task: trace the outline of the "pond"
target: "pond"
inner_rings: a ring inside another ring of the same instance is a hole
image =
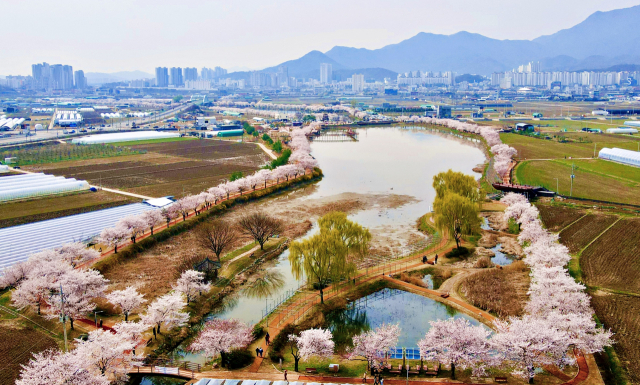
[[[514,262],[514,261],[518,259],[514,256],[507,254],[504,253],[500,251],[502,245],[503,244],[499,243],[494,247],[489,249],[495,253],[495,254],[491,259],[492,262],[497,265],[504,266],[508,265]]]
[[[394,194],[412,196],[414,200],[399,207],[382,210],[378,207],[366,208],[348,217],[368,228],[375,234],[413,234],[413,238],[425,237],[415,229],[415,222],[421,216],[430,211],[435,194],[432,185],[433,175],[450,169],[474,175],[472,169],[485,161],[485,156],[477,144],[448,135],[436,134],[421,127],[376,127],[358,130],[359,142],[315,142],[311,144],[312,154],[318,161],[325,175],[310,194],[295,198],[303,201],[329,197],[345,193]],[[284,281],[283,286],[274,291],[266,298],[253,298],[241,292],[227,301],[223,309],[212,317],[235,318],[253,325],[262,319],[265,309],[275,306],[281,298],[298,288],[300,284],[292,275],[288,259],[289,253],[287,249],[266,271],[280,274]],[[202,357],[182,352],[178,349],[175,353],[184,359],[196,362],[202,361]],[[315,225],[306,236],[317,230]]]
[[[430,328],[429,321],[444,320],[451,318],[461,318],[469,320],[472,325],[483,325],[482,323],[448,305],[420,295],[396,289],[386,288],[350,303],[347,309],[330,313],[326,318],[334,335],[334,339],[338,345],[347,343],[355,335],[364,331],[378,327],[383,324],[399,324],[401,331],[397,347],[416,347],[418,342]]]
[[[421,127],[409,127],[401,128],[386,127],[358,129],[359,142],[312,142],[312,154],[318,161],[325,175],[313,193],[297,199],[309,200],[351,192],[361,193],[398,194],[413,196],[418,200],[381,213],[379,208],[365,209],[348,217],[371,230],[382,229],[387,233],[391,227],[406,232],[414,229],[416,220],[430,210],[436,192],[431,187],[433,176],[440,172],[450,169],[473,175],[472,168],[486,160],[482,151],[473,143],[435,134]],[[252,325],[261,319],[265,308],[273,306],[283,294],[298,288],[300,284],[291,273],[287,249],[270,269],[282,274],[285,284],[266,299],[251,298],[241,294],[229,300],[224,311],[216,315],[225,318],[237,318]],[[316,231],[315,226],[306,236]]]

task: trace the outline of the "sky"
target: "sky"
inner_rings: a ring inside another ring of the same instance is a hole
[[[337,0],[212,0],[206,1],[184,0],[2,0],[2,31],[0,75],[29,75],[32,63],[68,64],[88,72],[111,72],[139,70],[151,73],[157,66],[202,67],[219,66],[233,70],[260,69],[300,57],[312,50],[327,51],[336,46],[374,49],[399,42],[422,32],[445,34],[467,31],[498,39],[531,39],[574,26],[595,12],[624,8],[640,4],[640,0]]]

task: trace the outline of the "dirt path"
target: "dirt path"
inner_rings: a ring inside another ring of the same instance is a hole
[[[275,160],[277,157],[273,152],[272,150],[268,149],[265,145],[261,143],[257,143],[260,148],[270,157]]]

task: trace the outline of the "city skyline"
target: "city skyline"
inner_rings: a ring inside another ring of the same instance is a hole
[[[8,28],[19,31],[20,39],[7,41],[2,48],[13,60],[3,66],[3,75],[26,75],[30,64],[36,62],[69,62],[87,72],[111,72],[137,70],[152,73],[157,64],[169,67],[201,67],[215,63],[230,70],[247,69],[258,70],[299,57],[312,50],[326,51],[336,46],[374,49],[409,38],[420,32],[449,35],[463,30],[498,39],[529,39],[553,33],[581,22],[592,13],[638,5],[638,0],[599,0],[554,2],[545,0],[528,10],[526,19],[509,17],[519,10],[520,5],[502,1],[477,3],[464,0],[443,4],[402,0],[394,5],[394,10],[413,9],[408,13],[401,13],[392,18],[383,3],[363,7],[362,2],[315,4],[301,4],[284,1],[281,7],[271,7],[252,1],[246,1],[235,4],[186,3],[184,7],[172,7],[166,2],[150,3],[143,1],[131,4],[117,1],[110,3],[110,7],[87,7],[85,3],[69,0],[59,4],[41,3],[37,6],[11,2],[8,11],[18,14],[29,14],[33,27],[13,26],[21,18],[10,18]],[[52,25],[60,12],[72,8],[80,14],[72,22]],[[291,16],[311,13],[317,21],[322,21],[324,29],[310,28],[307,19]],[[237,34],[235,22],[242,21],[243,33]],[[190,22],[177,24],[173,21],[181,18]],[[360,17],[350,18],[351,11],[357,11]],[[149,16],[142,19],[137,15],[141,12]],[[120,11],[126,5],[127,12]]]

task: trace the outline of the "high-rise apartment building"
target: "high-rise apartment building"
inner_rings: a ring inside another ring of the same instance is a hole
[[[183,69],[183,80],[184,82],[189,81],[193,81],[197,80],[198,76],[197,68],[190,68],[188,67]]]
[[[41,64],[33,64],[32,66],[33,88],[40,89],[51,89],[51,69],[49,64],[45,62]]]
[[[158,67],[155,69],[156,77],[156,86],[161,87],[167,87],[169,84],[169,79],[168,68],[166,67]]]
[[[218,66],[216,66],[214,70],[214,75],[216,78],[221,77],[227,75],[227,70],[222,68]]]
[[[320,68],[320,82],[324,84],[326,84],[331,83],[332,79],[332,64],[328,63],[321,63]]]
[[[363,92],[364,90],[364,85],[365,83],[363,74],[355,74],[353,75],[352,76],[352,91],[355,92]]]
[[[169,84],[176,87],[182,86],[184,83],[182,72],[182,68],[180,67],[173,67],[170,69],[170,73]]]
[[[81,70],[77,70],[79,71],[75,71],[74,75],[75,81],[75,88],[80,89],[85,89],[87,86],[87,81],[83,71]]]

